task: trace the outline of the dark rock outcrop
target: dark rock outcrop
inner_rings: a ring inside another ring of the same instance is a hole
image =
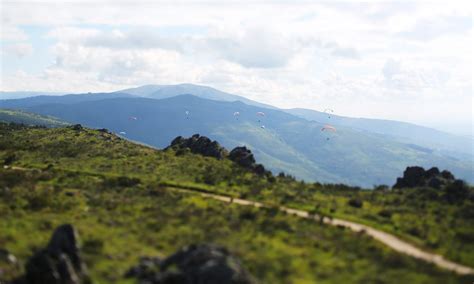
[[[403,177],[397,178],[396,184],[392,187],[395,188],[424,187],[430,187],[438,189],[447,185],[455,181],[454,175],[450,172],[446,170],[440,172],[438,168],[434,167],[430,169],[425,171],[422,167],[415,166],[413,167],[407,167],[404,172]]]
[[[82,261],[79,253],[78,236],[73,226],[68,224],[57,227],[52,236],[47,247],[34,254],[28,261],[25,267],[25,275],[21,278],[13,283],[38,284],[69,284],[90,283],[87,273],[85,265]]]
[[[268,173],[270,173],[265,170],[264,166],[260,164],[256,164],[256,161],[251,151],[244,146],[241,147],[237,147],[232,150],[229,154],[228,158],[243,167],[251,170],[257,174],[259,175],[263,175]]]
[[[76,124],[69,127],[76,131],[80,131],[84,129],[81,124]]]
[[[225,148],[221,147],[217,141],[212,141],[207,137],[196,134],[189,138],[184,138],[180,136],[177,137],[172,141],[170,146],[164,150],[171,148],[177,150],[181,150],[187,148],[189,148],[191,152],[196,154],[200,154],[204,156],[214,157],[218,159],[224,158],[228,154]]]
[[[215,284],[240,284],[255,283],[253,279],[241,265],[239,261],[224,248],[212,245],[202,244],[204,245],[192,245],[185,247],[162,261],[158,258],[142,258],[137,266],[130,269],[125,276],[137,278],[139,283],[162,284],[198,284],[202,283]],[[178,269],[172,270],[173,267]]]
[[[255,165],[256,161],[251,151],[244,146],[240,147],[237,147],[232,150],[229,154],[229,159],[246,168],[253,168]]]

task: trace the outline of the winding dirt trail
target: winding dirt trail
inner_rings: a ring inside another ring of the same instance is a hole
[[[391,234],[376,229],[369,226],[354,222],[341,219],[323,217],[322,222],[329,225],[336,226],[341,226],[349,229],[355,232],[363,232],[391,248],[396,251],[427,262],[432,263],[441,268],[449,270],[462,275],[474,274],[474,269],[470,267],[447,260],[443,256],[432,253],[426,252],[419,248],[407,242],[402,240]],[[219,201],[236,204],[244,206],[252,206],[258,208],[269,207],[262,203],[248,200],[230,197],[213,193],[208,193],[197,190],[175,186],[167,186],[167,188],[177,191],[195,194],[199,194],[204,197],[211,198]],[[306,211],[282,206],[278,208],[282,212],[303,218],[321,221],[321,216],[312,214]],[[25,171],[30,171],[35,169],[14,166],[5,166],[4,169],[9,169]]]
[[[359,223],[335,218],[323,218],[323,222],[329,225],[345,227],[355,232],[363,232],[391,248],[396,251],[427,262],[432,263],[444,269],[446,269],[462,275],[474,274],[474,269],[470,267],[447,260],[443,256],[432,253],[426,252],[417,247],[390,234]],[[175,187],[168,187],[174,190],[191,193],[198,194],[202,196],[225,202],[246,206],[259,207],[268,207],[262,203],[237,198],[233,198],[216,194],[200,192],[190,189],[186,189]],[[321,217],[310,213],[306,211],[284,207],[283,206],[278,209],[283,212],[303,218],[318,220],[319,221]]]

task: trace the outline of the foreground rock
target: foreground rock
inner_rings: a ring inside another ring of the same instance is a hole
[[[196,154],[200,154],[204,156],[214,157],[218,159],[224,158],[228,154],[225,148],[221,147],[217,141],[212,141],[208,138],[204,136],[200,136],[198,133],[189,138],[184,138],[180,136],[176,137],[166,149],[172,148],[179,151],[184,149],[189,148],[191,152]]]
[[[85,265],[82,261],[79,253],[78,236],[72,225],[67,224],[58,227],[53,234],[46,248],[39,251],[29,259],[25,267],[26,274],[21,278],[14,281],[14,283],[37,284],[69,284],[90,283],[87,273]]]
[[[140,283],[161,284],[199,284],[203,283],[212,284],[246,284],[255,283],[252,277],[247,273],[238,260],[234,257],[224,248],[212,245],[193,245],[185,247],[163,260],[156,258],[142,258],[137,266],[130,269],[125,276],[136,278]]]
[[[434,167],[426,171],[421,167],[415,166],[413,167],[407,167],[404,172],[403,177],[397,179],[397,183],[392,187],[397,188],[424,187],[440,188],[449,184],[454,183],[455,179],[454,175],[450,172],[446,170],[440,172],[438,168]]]

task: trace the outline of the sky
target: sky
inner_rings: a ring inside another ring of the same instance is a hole
[[[103,0],[61,1],[1,1],[0,91],[30,91],[87,92],[111,91],[148,84],[166,84],[189,83],[205,85],[283,108],[299,107],[320,110],[331,108],[339,115],[400,120],[428,126],[456,133],[472,135],[474,131],[472,53],[472,1],[412,2],[292,1],[151,1],[129,0],[107,1]]]

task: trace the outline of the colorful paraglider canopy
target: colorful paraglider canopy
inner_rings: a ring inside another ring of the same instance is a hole
[[[321,131],[331,131],[336,132],[336,128],[330,125],[324,125],[321,129]]]
[[[263,112],[257,112],[257,114],[256,112],[257,116],[265,116],[265,113]]]

